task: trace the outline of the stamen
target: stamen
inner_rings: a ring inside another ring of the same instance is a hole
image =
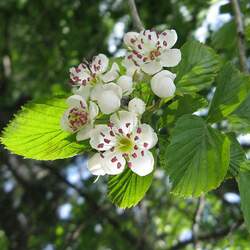
[[[134,150],[138,150],[138,146],[136,144],[134,147]]]
[[[112,163],[114,163],[119,160],[117,158],[115,155],[111,160]]]
[[[110,135],[112,136],[116,136],[115,135],[113,131],[110,131]]]
[[[111,140],[105,138],[104,141],[105,143],[109,144]]]
[[[104,137],[105,137],[105,134],[102,132],[99,133]]]
[[[122,165],[119,161],[117,164],[117,168],[121,168]]]
[[[131,125],[131,123],[127,123],[125,124],[127,128]]]
[[[130,162],[128,162],[128,167],[131,168],[132,167],[132,163]]]
[[[145,142],[143,145],[146,149],[148,147],[148,143]]]
[[[139,135],[142,131],[142,129],[141,128],[137,128],[137,132]]]
[[[141,151],[141,155],[144,156],[144,151]]]
[[[140,137],[136,136],[135,135],[134,140],[138,140],[139,138]]]
[[[101,143],[96,146],[99,148],[103,148],[104,147],[104,143]]]
[[[137,154],[135,153],[133,153],[132,156],[133,158],[137,158]]]
[[[119,133],[123,134],[123,131],[120,127],[118,130]]]

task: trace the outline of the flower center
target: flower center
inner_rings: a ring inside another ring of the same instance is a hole
[[[88,122],[88,113],[82,108],[73,107],[69,112],[68,118],[69,124],[73,131],[77,131]]]
[[[127,137],[121,137],[118,141],[117,146],[117,150],[122,153],[129,153],[133,150],[134,146],[134,141]]]

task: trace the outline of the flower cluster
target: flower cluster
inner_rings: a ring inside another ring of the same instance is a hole
[[[143,100],[136,96],[129,101],[127,105],[123,104],[123,99],[128,100],[131,98],[136,83],[134,79],[145,76],[149,77],[151,88],[153,93],[160,98],[169,98],[174,96],[176,88],[174,82],[176,75],[166,69],[166,67],[174,67],[180,62],[181,58],[180,50],[172,48],[177,40],[177,33],[173,30],[166,30],[162,32],[158,32],[149,30],[145,30],[139,33],[133,32],[126,33],[124,37],[124,43],[127,49],[126,55],[123,59],[121,65],[115,62],[111,63],[109,59],[103,54],[96,55],[91,62],[85,61],[77,66],[70,69],[70,82],[73,88],[74,95],[70,96],[67,100],[68,108],[65,112],[61,120],[61,128],[72,133],[76,133],[76,140],[80,141],[89,139],[90,146],[97,152],[88,160],[88,167],[91,173],[98,176],[107,174],[112,175],[120,174],[126,167],[130,168],[133,172],[141,176],[147,175],[153,171],[154,167],[154,159],[153,155],[150,151],[156,144],[158,140],[157,135],[151,126],[142,122],[143,115],[146,109],[146,104]],[[103,124],[103,120],[108,122]]]

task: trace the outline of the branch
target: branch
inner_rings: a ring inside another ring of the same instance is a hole
[[[139,31],[144,30],[144,26],[139,16],[139,14],[134,0],[128,0],[128,4],[129,6],[130,12],[132,19],[133,25],[137,31]]]
[[[192,233],[194,241],[194,245],[195,249],[199,249],[200,248],[199,245],[198,233],[199,233],[200,222],[202,218],[203,211],[205,207],[205,198],[203,194],[199,199],[198,202],[196,210],[194,216],[193,220]]]
[[[244,28],[243,19],[239,4],[238,0],[231,0],[232,8],[233,6],[233,11],[235,16],[235,20],[237,32],[237,39],[238,51],[239,55],[240,69],[244,72],[248,72],[247,60],[246,53],[245,36],[244,32]]]

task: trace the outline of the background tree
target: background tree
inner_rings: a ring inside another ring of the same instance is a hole
[[[85,164],[85,156],[77,157],[71,160],[60,160],[53,162],[44,162],[28,160],[11,154],[1,147],[0,168],[0,227],[2,231],[0,235],[0,248],[20,250],[27,249],[128,249],[210,249],[250,249],[249,235],[243,222],[236,183],[230,178],[218,189],[199,199],[178,199],[169,192],[170,187],[168,178],[160,168],[156,171],[154,181],[147,195],[137,207],[127,210],[116,209],[106,197],[105,179],[93,184],[93,178],[89,176]],[[90,58],[100,51],[111,56],[122,54],[122,33],[134,29],[127,1],[49,0],[2,0],[0,4],[0,59],[0,91],[1,95],[0,112],[0,130],[4,127],[13,115],[25,103],[34,98],[44,98],[52,94],[59,94],[69,90],[68,79],[68,70],[70,66],[78,64],[83,58]],[[242,70],[246,71],[249,56],[250,32],[250,7],[248,1],[242,0],[238,10],[235,6],[236,1],[201,1],[182,0],[178,1],[152,0],[136,1],[139,14],[146,28],[175,28],[179,36],[177,47],[183,45],[186,40],[193,38],[200,39],[212,47],[226,60],[230,60]],[[247,153],[249,147],[249,141],[241,140]],[[243,20],[244,30],[239,29],[239,19]],[[218,123],[218,127],[225,131],[226,124]],[[211,91],[205,90],[201,94],[206,98]],[[244,130],[249,133],[249,127]]]

